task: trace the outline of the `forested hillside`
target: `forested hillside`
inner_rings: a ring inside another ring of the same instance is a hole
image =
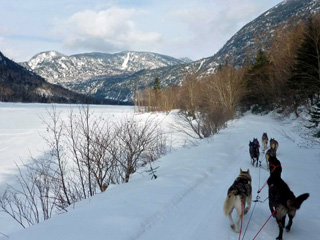
[[[250,110],[255,113],[268,112],[274,110],[287,114],[294,112],[299,117],[299,106],[305,106],[313,119],[309,127],[318,127],[319,119],[316,119],[320,97],[320,14],[291,27],[285,26],[279,27],[274,33],[268,49],[260,47],[252,64],[249,60],[243,67],[235,67],[231,61],[220,65],[216,73],[200,79],[196,73],[187,77],[180,87],[171,87],[163,90],[155,79],[154,87],[141,91],[137,91],[135,97],[136,104],[140,110],[153,111],[177,109],[182,109],[182,115],[187,123],[194,128],[200,138],[207,137],[215,133],[224,126],[225,122],[234,117],[236,113],[243,112]]]
[[[29,71],[13,61],[7,58],[0,52],[0,100],[5,102],[9,101],[14,102],[35,102],[46,103],[50,102],[61,103],[112,103],[112,101],[106,101],[100,100],[98,101],[90,97],[77,93],[71,91],[60,86],[55,85],[47,82],[41,77]]]

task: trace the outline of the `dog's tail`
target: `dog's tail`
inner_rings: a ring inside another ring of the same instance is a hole
[[[232,210],[233,210],[236,196],[235,194],[236,190],[231,190],[233,191],[228,192],[228,195],[225,201],[224,206],[224,211],[225,215],[229,215]]]
[[[304,201],[309,197],[309,193],[304,193],[306,194],[303,194],[299,196],[292,201],[289,200],[288,202],[288,206],[296,209],[299,209],[301,205],[303,202]]]

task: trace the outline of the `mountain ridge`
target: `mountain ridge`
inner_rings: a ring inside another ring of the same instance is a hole
[[[76,54],[68,56],[55,51],[50,51],[37,54],[27,62],[21,63],[24,67],[33,71],[46,78],[49,82],[63,85],[72,82],[84,82],[90,78],[104,75],[107,76],[111,76],[127,74],[128,75],[143,69],[152,69],[185,63],[184,61],[165,55],[150,52],[124,51],[112,54],[97,52]]]

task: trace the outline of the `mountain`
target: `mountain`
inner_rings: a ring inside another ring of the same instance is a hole
[[[285,0],[261,15],[240,29],[214,56],[198,61],[198,65],[201,65],[199,71],[206,73],[209,73],[215,70],[219,64],[223,64],[227,61],[231,62],[236,66],[244,65],[247,60],[247,55],[252,59],[260,48],[268,49],[271,40],[273,36],[273,32],[279,27],[284,26],[291,26],[295,25],[301,21],[307,19],[320,12],[320,0]]]
[[[99,103],[90,97],[73,92],[60,86],[55,85],[47,82],[41,77],[18,64],[11,60],[6,57],[0,52],[0,101],[23,102],[47,102],[70,103]]]
[[[87,53],[68,56],[55,51],[50,51],[48,52],[43,52],[36,55],[27,62],[21,64],[22,65],[42,76],[50,82],[66,86],[73,88],[73,85],[84,83],[89,79],[100,76],[109,76],[107,77],[130,75],[144,69],[153,69],[186,63],[191,61],[187,59],[178,60],[172,57],[154,53],[146,52],[137,52],[127,51],[114,54],[100,53]],[[86,93],[86,90],[81,91]]]
[[[213,56],[192,62],[187,59],[178,60],[174,58],[153,53],[139,52],[124,52],[116,54],[93,53],[68,56],[52,51],[38,54],[29,61],[23,65],[51,82],[60,84],[70,89],[89,94],[99,98],[113,99],[123,101],[130,101],[133,93],[138,88],[144,88],[152,85],[157,76],[160,80],[160,85],[164,87],[181,84],[187,74],[196,73],[201,77],[206,76],[215,72],[219,64],[223,64],[227,61],[231,62],[236,66],[242,66],[250,55],[251,59],[262,45],[267,50],[274,31],[280,26],[295,25],[301,20],[306,19],[320,11],[320,0],[286,0],[267,11],[246,25],[241,29]],[[259,41],[255,40],[259,37]]]

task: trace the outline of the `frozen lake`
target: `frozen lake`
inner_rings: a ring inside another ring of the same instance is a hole
[[[42,119],[49,120],[47,111],[50,111],[54,105],[59,113],[61,111],[61,117],[66,119],[71,108],[74,111],[78,111],[80,105],[56,104],[35,104],[13,103],[0,103],[0,161],[1,165],[0,172],[0,184],[6,181],[6,176],[13,173],[16,168],[15,164],[18,164],[22,161],[26,161],[31,155],[35,157],[43,152],[46,146],[44,139],[42,138],[46,133],[46,129]],[[117,118],[126,114],[130,114],[134,112],[134,106],[128,106],[96,105],[90,105],[90,108],[94,114],[101,115],[107,118]]]

